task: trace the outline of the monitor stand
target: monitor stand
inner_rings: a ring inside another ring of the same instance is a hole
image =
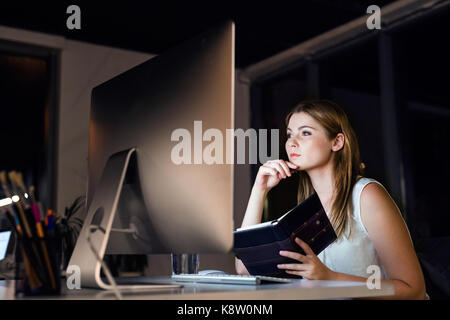
[[[101,264],[104,257],[117,208],[118,203],[132,154],[137,151],[134,147],[130,149],[113,154],[107,161],[99,183],[88,211],[67,269],[67,273],[73,270],[79,270],[80,281],[81,287],[99,288],[106,290],[111,290],[116,288],[125,289],[170,289],[183,287],[180,285],[173,284],[117,285],[116,286],[104,282],[101,277]]]

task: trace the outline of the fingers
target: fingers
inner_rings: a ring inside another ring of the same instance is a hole
[[[262,174],[267,175],[277,176],[278,175],[278,171],[275,169],[264,165],[260,167],[260,170]]]
[[[298,171],[299,167],[299,166],[291,162],[282,160],[275,160],[277,161],[282,165],[286,172],[287,171],[289,174],[290,177],[294,172],[295,174],[297,169]],[[291,171],[292,170],[294,171]]]
[[[285,162],[289,167],[293,169],[297,169],[298,167],[298,166],[288,161],[285,161]]]
[[[276,266],[280,269],[284,269],[287,271],[306,271],[310,268],[309,267],[308,265],[298,264],[279,264]]]
[[[285,270],[286,273],[294,275],[304,277],[302,278],[307,278],[306,276],[306,272],[304,271],[297,271]]]
[[[281,251],[278,253],[282,256],[286,257],[302,262],[302,263],[307,261],[307,257],[299,253],[290,251]]]
[[[298,264],[292,263],[294,264],[281,264],[277,265],[278,269],[284,270],[286,273],[299,276],[306,278],[306,275],[310,272],[311,268],[311,264]]]
[[[307,255],[315,255],[315,254],[308,244],[300,239],[301,238],[296,237],[295,240],[295,241],[304,251]]]
[[[279,172],[281,178],[286,178],[288,174],[285,170],[285,169],[279,162],[275,161],[268,161],[264,166],[272,167],[273,168]],[[290,175],[290,172],[289,173]]]
[[[297,168],[297,166],[287,161],[281,160],[271,160],[267,162],[263,165],[266,166],[271,167],[277,170],[282,178],[286,178],[288,176],[290,177],[292,174],[290,170],[290,166],[292,168]]]
[[[283,160],[279,160],[278,164],[279,163],[280,164],[287,176],[291,176],[291,174],[290,170],[288,166]]]
[[[269,170],[270,174],[276,176],[281,179],[285,178],[286,174],[282,168],[278,165],[269,163],[267,163],[262,166],[263,167],[268,168],[273,170]]]

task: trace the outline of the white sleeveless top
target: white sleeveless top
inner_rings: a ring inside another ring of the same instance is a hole
[[[370,265],[376,265],[380,267],[381,275],[381,279],[388,279],[386,271],[377,254],[373,244],[361,219],[360,210],[360,196],[365,186],[372,182],[376,183],[382,186],[379,182],[373,179],[362,177],[355,184],[352,191],[352,196],[353,212],[344,232],[341,236],[319,254],[318,257],[328,268],[336,272],[344,273],[367,278],[373,274],[373,270],[367,269]],[[350,227],[350,223],[352,230],[349,238]]]

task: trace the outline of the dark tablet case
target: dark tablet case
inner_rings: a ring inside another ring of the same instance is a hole
[[[315,253],[317,255],[337,238],[332,226],[325,212],[318,196],[316,192],[288,212],[284,217],[271,221],[271,223],[262,227],[245,230],[234,231],[234,254],[243,262],[250,274],[255,275],[263,275],[287,277],[290,276],[282,270],[277,268],[277,264],[286,263],[301,263],[298,261],[278,255],[280,250],[294,251],[305,255],[303,250],[295,242],[295,237],[298,237],[307,243]],[[274,223],[278,221],[278,225]]]

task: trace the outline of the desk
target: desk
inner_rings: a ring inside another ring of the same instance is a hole
[[[170,283],[183,284],[182,288],[177,289],[150,291],[152,290],[122,291],[123,299],[129,299],[138,300],[142,299],[155,300],[293,300],[338,299],[358,298],[382,296],[394,295],[394,285],[381,283],[381,288],[371,290],[367,288],[366,283],[360,282],[352,282],[309,280],[303,279],[284,284],[242,285],[218,284],[192,283],[173,282],[169,277],[147,277],[145,282],[152,283]],[[93,289],[68,290],[63,279],[62,288],[62,294],[58,296],[25,297],[22,299],[65,299],[74,300],[81,299],[85,300],[100,299],[104,300],[116,298],[112,291],[108,291]],[[15,281],[11,280],[1,280],[0,285],[0,299],[14,299]],[[144,282],[141,278],[130,278],[130,282]]]

